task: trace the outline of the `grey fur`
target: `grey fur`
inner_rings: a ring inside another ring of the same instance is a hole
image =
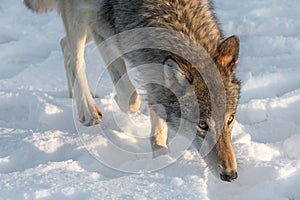
[[[152,114],[154,136],[151,140],[154,144],[154,151],[158,147],[167,148],[165,135],[167,130],[158,131],[155,127],[160,127],[166,121],[171,128],[178,129],[180,121],[183,118],[189,122],[195,135],[195,144],[200,153],[203,142],[215,145],[205,158],[213,172],[223,180],[232,181],[237,178],[236,161],[231,142],[231,132],[233,125],[233,121],[239,98],[240,84],[235,75],[239,51],[239,39],[235,36],[225,39],[213,11],[213,6],[210,0],[91,0],[84,1],[78,0],[48,0],[48,8],[45,4],[46,0],[24,0],[25,4],[30,8],[38,12],[52,10],[57,3],[57,9],[62,15],[65,24],[72,19],[71,25],[77,23],[85,25],[76,30],[77,26],[66,28],[68,37],[73,38],[70,28],[75,28],[71,31],[86,29],[82,32],[90,32],[95,42],[99,45],[105,40],[115,35],[132,29],[154,27],[176,32],[180,34],[170,34],[163,31],[159,34],[150,32],[141,36],[136,35],[124,42],[122,37],[115,41],[116,46],[121,53],[128,46],[140,41],[149,41],[153,35],[159,36],[154,42],[162,43],[167,47],[163,50],[147,48],[125,53],[123,56],[130,60],[133,66],[150,63],[154,65],[147,68],[151,71],[141,74],[141,78],[146,81],[158,79],[164,84],[148,84],[147,89],[149,105],[154,112]],[[211,78],[222,83],[225,91],[219,91],[218,96],[212,94],[209,87],[198,70],[213,67],[203,58],[204,54],[198,55],[193,52],[193,43],[202,47],[216,66],[220,77],[213,74],[208,74]],[[221,113],[216,117],[211,98],[216,100],[225,99],[226,103],[223,114],[221,107],[216,111]],[[112,78],[115,84],[124,72],[114,67],[111,71]],[[167,113],[166,120],[159,110],[155,110],[155,104],[163,105]],[[109,59],[110,53],[100,48],[104,60]],[[184,55],[178,55],[167,48],[181,49]],[[72,12],[76,17],[69,19],[65,16]],[[75,74],[74,69],[67,69],[67,73]],[[92,120],[87,124],[92,125],[100,122]],[[177,95],[171,91],[170,87],[175,88]],[[73,78],[71,78],[70,88],[73,88]],[[117,95],[122,96],[122,91],[117,91]],[[196,95],[196,99],[190,97],[192,93]],[[90,112],[82,118],[87,119]],[[153,67],[159,63],[162,67]],[[136,101],[136,92],[132,101]],[[131,88],[129,80],[126,84]],[[95,108],[99,115],[101,115],[100,111]],[[83,92],[83,96],[88,94]]]

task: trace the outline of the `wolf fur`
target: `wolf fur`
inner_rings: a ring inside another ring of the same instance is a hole
[[[29,8],[34,11],[40,13],[44,13],[53,10],[57,9],[57,0],[24,0],[24,2],[28,8]]]
[[[128,30],[139,28],[156,27],[176,31],[203,47],[212,59],[217,67],[224,85],[226,104],[226,111],[221,120],[214,119],[211,107],[211,97],[210,92],[203,79],[194,66],[184,58],[164,50],[153,50],[145,49],[123,55],[133,63],[159,63],[166,66],[162,72],[166,86],[151,84],[147,87],[152,128],[151,142],[154,151],[167,150],[167,138],[168,126],[175,127],[183,114],[179,112],[180,106],[174,95],[168,90],[168,86],[178,85],[182,97],[187,97],[186,88],[181,86],[182,80],[186,80],[193,89],[196,96],[196,100],[187,104],[197,103],[200,111],[200,116],[196,117],[197,121],[193,120],[192,109],[187,107],[186,118],[196,129],[194,143],[199,152],[205,136],[211,136],[211,143],[215,144],[212,150],[205,158],[212,171],[224,181],[234,181],[237,177],[237,169],[236,160],[231,140],[231,134],[239,97],[239,91],[240,85],[235,76],[235,71],[239,54],[239,39],[235,36],[225,39],[213,11],[213,6],[210,0],[142,0],[137,1],[125,0],[23,0],[29,9],[40,13],[55,9],[60,13],[66,30],[66,37],[61,40],[68,80],[70,96],[75,97],[79,114],[79,121],[88,126],[100,123],[102,115],[94,102],[87,84],[83,54],[85,45],[95,40],[98,45],[110,37]],[[121,109],[126,112],[134,112],[138,110],[140,105],[140,96],[128,78],[123,58],[118,58],[108,69],[117,93],[116,100]],[[168,116],[164,118],[156,109],[156,103],[164,106]],[[103,57],[109,56],[108,52],[99,51]],[[145,74],[141,76],[149,79],[150,74]],[[129,103],[123,102],[126,98]],[[223,127],[218,130],[217,126]],[[117,84],[120,80],[122,84]]]

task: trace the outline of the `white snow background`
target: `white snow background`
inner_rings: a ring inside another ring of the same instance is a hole
[[[218,200],[222,199],[241,200],[300,200],[300,33],[300,1],[292,0],[281,1],[277,0],[228,0],[215,2],[216,12],[222,27],[227,36],[235,34],[241,38],[241,49],[237,75],[242,82],[242,92],[237,114],[237,120],[233,131],[234,147],[237,155],[239,177],[237,181],[230,183],[222,182],[211,174],[193,147],[189,148],[174,164],[152,173],[131,174],[119,172],[102,164],[87,151],[75,127],[73,116],[72,100],[68,98],[67,84],[59,42],[64,35],[64,30],[59,16],[54,12],[41,15],[34,14],[23,5],[21,0],[0,0],[0,199],[160,199],[209,199]],[[119,113],[118,109],[110,105],[113,94],[113,87],[106,74],[101,93],[98,87],[96,92],[99,97],[96,101],[104,115],[102,126],[105,127],[106,136],[96,133],[103,142],[96,147],[106,155],[110,150],[104,147],[111,140],[122,147],[133,149],[142,147],[133,137],[118,129],[117,125],[110,123],[111,113]],[[148,116],[139,112],[132,117],[139,126],[147,128],[149,121]],[[138,160],[127,161],[126,166],[144,164]],[[97,75],[92,71],[88,75],[92,82]],[[92,52],[93,47],[88,47],[87,52]]]

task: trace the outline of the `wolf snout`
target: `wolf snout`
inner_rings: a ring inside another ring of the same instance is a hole
[[[221,180],[229,182],[231,182],[237,179],[238,175],[236,171],[232,170],[233,171],[228,172],[230,173],[226,172],[222,172],[220,175]]]

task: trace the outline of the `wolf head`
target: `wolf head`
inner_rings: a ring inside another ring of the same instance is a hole
[[[220,42],[216,51],[212,58],[214,64],[217,68],[219,73],[215,78],[221,77],[224,91],[218,94],[217,98],[225,98],[225,113],[221,113],[221,117],[216,118],[213,112],[221,112],[221,105],[213,110],[212,107],[212,98],[216,98],[212,96],[206,82],[202,77],[206,74],[201,74],[197,71],[195,66],[193,66],[184,60],[175,56],[168,57],[164,63],[164,68],[165,84],[166,88],[173,88],[172,92],[167,90],[164,98],[169,99],[179,98],[184,100],[173,102],[165,101],[165,107],[168,114],[167,120],[170,125],[177,126],[179,117],[187,119],[194,127],[196,135],[194,141],[195,146],[202,155],[213,173],[225,181],[234,181],[237,177],[237,167],[235,155],[232,145],[231,134],[235,118],[235,114],[238,102],[240,86],[239,81],[235,78],[235,74],[239,53],[239,39],[235,35]],[[196,99],[189,98],[191,87]],[[203,63],[198,64],[203,65]],[[212,66],[203,66],[210,67]]]

